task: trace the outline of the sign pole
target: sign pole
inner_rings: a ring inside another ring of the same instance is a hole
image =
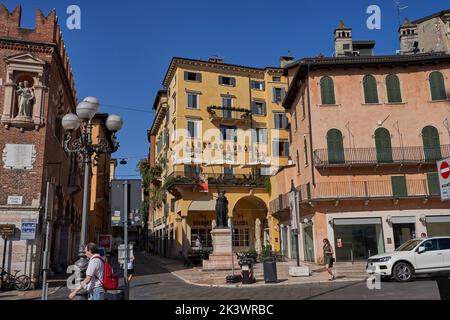
[[[125,300],[129,300],[129,293],[128,272],[128,262],[129,258],[128,239],[128,222],[129,218],[128,215],[128,181],[125,181],[123,191],[124,189],[124,217],[124,239],[125,251],[124,272],[124,278],[125,290],[124,294],[125,296]]]
[[[50,186],[50,182],[47,182],[47,190],[45,208],[44,220],[46,224],[45,242],[45,246],[43,258],[43,283],[42,296],[42,300],[48,300],[48,291],[47,274],[49,266],[49,243],[50,223],[48,218],[49,210],[49,202]]]
[[[5,268],[6,256],[7,241],[7,237],[6,236],[2,236],[2,237],[4,240],[4,248],[3,252],[2,269],[1,277],[2,283],[2,287],[4,282],[4,277],[3,272]]]

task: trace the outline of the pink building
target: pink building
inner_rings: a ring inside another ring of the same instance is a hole
[[[372,56],[373,41],[352,41],[351,30],[342,23],[335,31],[336,52],[341,52],[351,43],[352,53],[329,57],[304,58],[287,66],[285,72],[289,78],[290,88],[284,103],[285,108],[291,112],[291,156],[296,166],[282,170],[276,178],[280,184],[286,184],[286,177],[292,177],[299,193],[300,226],[299,230],[300,256],[302,260],[320,262],[323,256],[322,249],[323,238],[328,238],[334,245],[337,261],[365,260],[371,255],[392,251],[406,241],[424,234],[431,236],[450,235],[450,204],[441,201],[436,161],[450,157],[450,54],[445,52],[423,53],[408,55]],[[285,194],[286,201],[271,205],[271,213],[283,223],[281,230],[285,253],[293,258],[292,239],[296,234],[289,229],[291,217],[281,216],[290,206]],[[290,192],[289,182],[285,191]]]

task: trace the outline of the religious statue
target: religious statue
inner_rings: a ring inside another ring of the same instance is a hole
[[[16,91],[18,98],[18,117],[30,117],[31,115],[31,111],[32,103],[35,97],[33,89],[29,87],[29,82],[27,81],[23,81],[25,82],[20,82],[18,86]]]
[[[228,228],[228,201],[225,195],[225,191],[219,192],[219,196],[216,202],[216,220],[217,228]]]

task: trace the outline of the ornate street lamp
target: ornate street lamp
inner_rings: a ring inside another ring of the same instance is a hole
[[[112,148],[107,139],[100,137],[97,144],[93,144],[92,139],[92,121],[100,106],[99,100],[94,97],[87,97],[82,102],[77,105],[76,114],[69,113],[62,118],[62,125],[66,132],[66,138],[64,143],[64,147],[67,152],[76,154],[83,157],[84,165],[84,187],[83,200],[82,223],[79,252],[79,259],[75,264],[84,274],[87,268],[88,262],[84,254],[84,246],[86,245],[89,204],[90,187],[92,160],[93,154],[110,154],[116,152],[119,147],[119,143],[116,138],[116,133],[123,127],[123,121],[121,117],[117,115],[110,115],[106,121],[106,127],[111,133]],[[80,136],[74,139],[74,133],[80,128]]]

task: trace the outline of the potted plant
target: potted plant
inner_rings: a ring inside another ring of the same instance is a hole
[[[277,276],[276,259],[274,254],[273,254],[271,245],[263,246],[262,257],[265,283],[275,283],[278,281]]]

